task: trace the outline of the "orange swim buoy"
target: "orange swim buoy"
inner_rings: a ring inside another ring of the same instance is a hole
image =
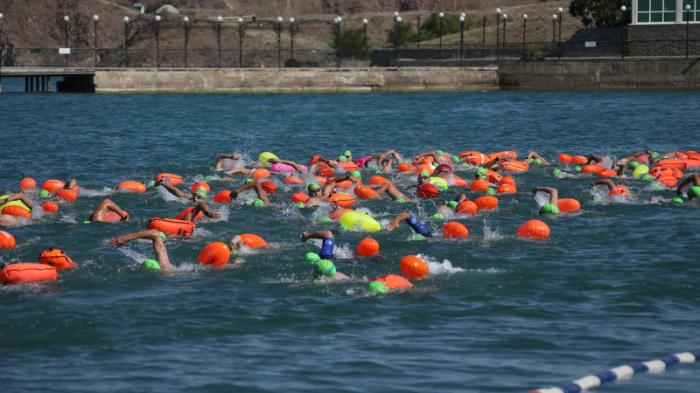
[[[579,211],[581,208],[580,202],[573,198],[562,198],[557,200],[557,205],[558,209],[562,212],[572,212]]]
[[[373,176],[372,176],[368,179],[368,183],[374,185],[381,185],[386,183],[390,183],[390,181],[384,177],[375,175]]]
[[[47,201],[43,203],[42,208],[44,212],[51,213],[55,213],[59,211],[60,209],[58,204],[52,201]]]
[[[487,191],[490,187],[490,185],[488,181],[484,179],[477,179],[473,181],[472,182],[469,188],[471,191],[482,192],[483,192]]]
[[[347,179],[336,183],[334,188],[337,188],[348,189],[352,187],[354,183],[351,180]]]
[[[210,186],[205,182],[196,182],[191,186],[190,191],[193,193],[197,193],[200,189],[204,189],[207,193],[211,192]]]
[[[188,207],[184,209],[174,218],[177,220],[184,220],[185,216],[191,212],[192,212],[194,208],[192,207]],[[204,213],[200,210],[194,218],[195,222],[200,220],[204,217]]]
[[[219,192],[213,197],[213,201],[219,203],[226,204],[224,203],[229,203],[232,201],[231,194],[232,191],[228,190],[223,190]]]
[[[517,189],[515,185],[511,184],[503,183],[498,186],[497,191],[498,194],[513,194],[517,193]]]
[[[169,173],[162,173],[155,176],[154,180],[158,182],[169,182],[171,185],[176,186],[180,185],[184,183],[184,181],[183,177],[175,174]]]
[[[456,209],[456,212],[460,214],[473,214],[477,212],[478,208],[478,207],[475,202],[468,200],[466,200],[459,203]]]
[[[58,249],[49,248],[49,249],[42,251],[39,256],[39,263],[48,265],[52,266],[58,270],[71,269],[75,269],[77,266],[64,252]]]
[[[434,184],[426,183],[419,186],[417,190],[417,196],[422,199],[431,199],[439,197],[439,190]]]
[[[560,153],[558,156],[558,159],[561,163],[566,164],[571,164],[573,159],[573,156],[564,153]]]
[[[269,170],[262,168],[256,168],[252,170],[250,174],[251,178],[256,179],[254,180],[263,179],[267,179],[269,178],[271,174]]]
[[[529,238],[539,240],[545,240],[549,237],[551,232],[549,226],[544,222],[540,220],[534,219],[527,221],[517,228],[517,232],[518,236],[525,238]]]
[[[608,168],[609,169],[604,169],[598,172],[598,175],[601,177],[611,177],[617,175],[617,173],[614,169]],[[583,172],[583,167],[582,170]]]
[[[19,187],[21,191],[28,192],[35,191],[37,186],[36,182],[33,178],[29,177],[26,177],[20,180]]]
[[[52,179],[48,179],[50,180],[47,180],[43,183],[41,188],[47,191],[52,194],[61,189],[66,185],[63,181]]]
[[[463,161],[468,163],[474,166],[481,165],[485,163],[487,157],[483,153],[476,151],[467,151],[458,153],[458,157]]]
[[[397,170],[400,172],[409,172],[413,170],[414,169],[413,166],[407,163],[401,163],[397,165]]]
[[[413,279],[418,279],[426,277],[429,273],[429,265],[424,260],[420,258],[415,255],[408,255],[403,257],[400,261],[400,269],[403,274],[407,277]]]
[[[77,192],[74,189],[62,188],[56,192],[56,196],[57,198],[67,202],[74,202],[76,201],[78,196]]]
[[[56,268],[48,265],[36,263],[15,263],[7,266],[0,270],[0,283],[15,284],[46,281],[56,281],[58,276]]]
[[[376,199],[380,197],[380,196],[375,190],[368,186],[362,185],[358,185],[360,186],[355,187],[354,192],[357,197],[361,199]]]
[[[308,201],[310,198],[310,196],[305,193],[301,192],[296,192],[292,195],[291,200],[294,202],[300,202],[304,203]]]
[[[137,181],[123,181],[117,185],[117,190],[119,191],[133,193],[146,193],[146,188],[145,184]]]
[[[296,176],[289,176],[284,178],[284,184],[304,184],[304,181],[300,178]]]
[[[511,176],[503,176],[501,179],[500,183],[503,184],[507,184],[516,185],[516,180]]]
[[[676,177],[667,175],[663,175],[656,178],[657,181],[666,187],[670,187],[669,188],[674,186],[678,183],[678,179]]]
[[[0,214],[3,214],[23,218],[27,219],[31,219],[31,211],[23,206],[14,205],[10,205],[3,208]]]
[[[0,249],[14,249],[16,246],[16,240],[13,235],[9,233],[4,231],[0,231]]]
[[[413,284],[409,281],[403,277],[398,275],[392,274],[386,274],[388,275],[380,276],[373,281],[380,281],[385,284],[386,287],[391,290],[396,290],[401,289],[412,288]]]
[[[584,156],[580,155],[579,155],[572,157],[571,162],[572,164],[579,165],[587,164],[588,162],[588,158]]]
[[[490,195],[484,195],[486,196],[481,196],[475,199],[474,202],[480,210],[489,210],[497,208],[499,204],[499,201],[497,197]]]
[[[225,266],[228,262],[231,254],[231,250],[229,248],[225,243],[221,242],[213,242],[206,245],[199,253],[198,260],[201,264],[206,265],[210,265],[214,267],[221,267]]]
[[[423,171],[427,171],[430,174],[432,174],[433,170],[432,166],[428,164],[420,164],[415,168],[414,172],[416,175],[420,175]]]
[[[160,218],[156,217],[149,220],[147,227],[149,229],[155,229],[168,235],[185,236],[190,236],[195,229],[195,224],[189,221],[176,219]]]
[[[355,251],[355,253],[359,255],[368,257],[375,256],[379,254],[380,248],[379,243],[374,239],[370,237],[366,237],[360,241]]]
[[[487,177],[489,182],[496,183],[500,183],[502,180],[503,176],[493,170],[487,169]]]
[[[581,172],[586,173],[599,173],[605,169],[601,166],[596,164],[588,164],[581,167]]]
[[[458,187],[469,187],[469,185],[468,181],[456,175],[452,174],[450,176],[452,185]],[[448,181],[449,185],[450,181]]]
[[[269,181],[262,181],[261,186],[268,194],[272,195],[276,193],[278,189],[278,185],[273,182],[268,180]]]
[[[345,169],[346,173],[347,171],[348,173],[359,169],[358,165],[353,162],[344,162],[340,161],[337,165]]]
[[[468,227],[461,223],[454,221],[450,222],[443,223],[443,230],[442,228],[443,237],[446,238],[466,239],[469,234]]]
[[[247,247],[252,248],[250,249],[264,248],[269,246],[269,243],[260,236],[255,234],[248,233],[244,233],[239,235],[243,244]]]
[[[517,159],[517,152],[513,151],[503,151],[499,152],[493,153],[489,155],[486,161],[490,161],[496,158],[498,158],[502,160],[513,160]]]
[[[342,193],[336,193],[331,195],[328,199],[333,203],[341,207],[349,207],[353,205],[355,203],[356,199],[352,196],[348,194]]]
[[[500,161],[498,166],[503,169],[510,172],[521,172],[529,170],[529,163],[522,161],[510,160],[507,161]]]
[[[608,192],[608,195],[613,196],[629,196],[630,192],[629,191],[625,185],[619,184],[621,185],[617,185]]]
[[[318,169],[317,174],[319,176],[325,177],[327,178],[335,175],[335,171],[333,168],[326,166]]]

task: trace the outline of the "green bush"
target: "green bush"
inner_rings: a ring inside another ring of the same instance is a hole
[[[402,20],[399,24],[398,29],[399,46],[402,46],[408,43],[416,41],[416,37],[413,31],[413,26],[411,22]],[[389,46],[393,46],[396,42],[396,26],[394,25],[392,29],[388,33],[386,42]]]
[[[342,29],[339,38],[339,48],[336,48],[335,36],[329,45],[334,49],[338,49],[338,55],[342,58],[351,58],[362,59],[367,58],[369,54],[368,47],[364,39],[364,32],[362,28],[356,29]]]

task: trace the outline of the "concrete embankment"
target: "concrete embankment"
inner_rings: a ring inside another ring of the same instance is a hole
[[[200,69],[196,70],[112,69],[99,69],[95,71],[95,88],[97,92],[288,92],[375,92],[466,91],[499,90],[497,67],[414,68],[316,69]]]
[[[696,89],[700,88],[700,63],[684,60],[669,62],[602,61],[563,61],[559,62],[551,61],[502,63],[499,68],[499,85],[502,90],[569,90],[592,89]]]

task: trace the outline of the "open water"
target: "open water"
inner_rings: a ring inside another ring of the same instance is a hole
[[[530,148],[553,160],[559,152],[618,156],[647,148],[662,151],[700,149],[700,94],[693,92],[499,93],[463,94],[287,95],[0,95],[0,188],[13,191],[24,174],[38,180],[78,178],[82,195],[74,205],[63,204],[58,215],[33,218],[31,225],[7,229],[18,239],[17,249],[0,252],[0,262],[35,261],[39,252],[50,245],[67,251],[81,266],[77,271],[62,272],[57,283],[0,287],[0,368],[3,392],[277,392],[518,392],[562,383],[628,362],[643,361],[700,347],[700,241],[698,205],[670,206],[671,190],[654,191],[647,181],[625,180],[635,197],[628,203],[607,203],[590,191],[590,177],[556,179],[541,167],[517,176],[519,195],[501,197],[500,209],[460,220],[470,227],[469,241],[409,241],[411,232],[405,225],[393,233],[377,233],[383,259],[359,259],[351,254],[362,233],[338,233],[336,266],[353,279],[342,284],[314,283],[303,255],[319,248],[298,241],[300,231],[337,226],[316,223],[313,211],[293,208],[288,198],[295,189],[282,187],[273,200],[275,207],[256,209],[244,205],[216,206],[223,219],[202,221],[192,239],[166,241],[171,259],[181,270],[171,275],[142,271],[140,262],[152,257],[150,243],[136,242],[119,249],[106,247],[105,239],[144,228],[151,216],[174,216],[187,205],[150,189],[144,196],[111,192],[122,179],[147,182],[160,171],[183,174],[188,184],[211,174],[217,153],[240,151],[255,159],[261,151],[272,151],[284,158],[306,162],[313,153],[333,157],[350,148],[356,157],[392,148],[408,155],[436,148],[450,152],[516,150],[523,156]],[[559,187],[560,197],[577,197],[584,207],[580,214],[546,219],[553,233],[546,243],[515,239],[515,228],[538,213],[529,189],[537,184]],[[275,244],[275,249],[247,255],[244,267],[215,270],[197,265],[197,252],[209,241],[224,241],[239,232],[256,232]],[[400,256],[417,252],[431,260],[431,276],[410,291],[382,296],[369,296],[366,279],[398,270]],[[697,392],[700,388],[700,367],[679,366],[659,375],[643,375],[600,390],[610,392]],[[359,204],[384,222],[404,209],[419,214],[438,232],[441,225],[429,219],[438,204],[455,195],[449,191],[438,200],[402,205],[379,200]],[[106,196],[131,212],[132,222],[119,224],[83,224],[90,212]],[[213,180],[213,192],[235,185]]]

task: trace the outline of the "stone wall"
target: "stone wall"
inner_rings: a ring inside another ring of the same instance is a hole
[[[95,73],[95,86],[97,92],[364,92],[387,91],[474,91],[499,89],[497,67],[449,68],[418,68],[318,69],[216,69],[184,70],[122,69],[106,70],[98,69]]]
[[[688,37],[688,50],[691,56],[696,55],[700,53],[700,24],[692,23],[687,26],[683,24],[649,25],[630,25],[628,28],[628,55],[649,56],[684,56],[686,52],[686,36]],[[688,28],[688,34],[686,35],[686,28]]]

